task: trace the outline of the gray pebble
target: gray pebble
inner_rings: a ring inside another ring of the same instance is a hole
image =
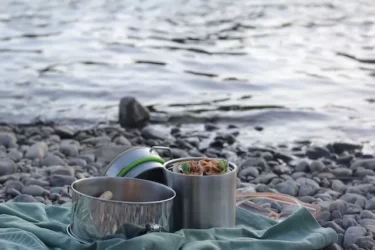
[[[296,180],[302,177],[308,176],[307,175],[307,174],[303,172],[294,172],[291,176],[292,178]]]
[[[169,138],[169,134],[165,133],[164,132],[157,129],[151,126],[145,126],[141,131],[141,135],[146,139],[150,139],[163,140],[167,138]]]
[[[375,197],[371,198],[371,199],[366,201],[365,208],[368,210],[375,210]]]
[[[51,193],[49,197],[50,200],[54,201],[59,200],[61,196],[60,195],[60,194],[55,193]]]
[[[313,180],[306,178],[303,177],[296,180],[297,183],[300,187],[298,194],[298,196],[310,196],[315,194],[319,189],[319,184],[318,184]]]
[[[340,180],[335,179],[335,180],[332,181],[332,183],[331,188],[336,191],[339,192],[344,192],[346,188],[345,184]]]
[[[59,187],[67,185],[71,185],[76,179],[76,178],[71,176],[63,175],[62,175],[55,174],[50,176],[50,180],[51,186],[55,187],[59,186]]]
[[[78,155],[78,149],[76,145],[72,144],[62,144],[60,147],[60,152],[64,154],[65,156],[70,157],[74,157]]]
[[[128,96],[121,98],[118,111],[119,122],[122,127],[140,127],[146,124],[150,118],[150,113],[148,109],[140,103],[133,97],[126,97]]]
[[[6,187],[9,188],[13,188],[20,192],[21,192],[21,191],[24,186],[21,181],[17,180],[9,180],[4,183],[5,188]]]
[[[261,155],[261,157],[267,161],[270,161],[274,159],[272,158],[274,158],[272,153],[268,152],[263,152]]]
[[[351,152],[352,152],[357,149],[361,149],[362,147],[361,145],[345,142],[336,142],[332,144],[333,149],[335,153],[340,154],[346,151]]]
[[[260,171],[264,171],[270,168],[267,162],[262,158],[260,158],[250,157],[245,160],[241,166],[241,168],[254,167],[256,167],[260,169]]]
[[[15,148],[11,148],[8,153],[8,157],[14,161],[18,162],[18,161],[22,159],[23,154],[20,152]]]
[[[245,168],[239,171],[238,176],[242,179],[246,179],[247,176],[258,177],[259,175],[259,170],[257,168],[253,167],[249,167]]]
[[[371,219],[375,219],[375,215],[372,211],[366,210],[364,210],[360,212],[360,215],[362,219],[368,218]]]
[[[339,164],[349,165],[353,159],[354,157],[351,155],[346,155],[344,156],[340,156],[337,160],[336,162]]]
[[[307,149],[306,154],[307,157],[314,160],[325,157],[330,157],[330,152],[326,149],[322,147],[311,147]]]
[[[119,136],[114,139],[114,143],[127,146],[132,146],[132,144],[128,139],[121,135],[122,136]]]
[[[348,217],[348,215],[344,215],[342,222],[342,225],[344,229],[346,229],[350,227],[356,226],[360,226],[359,225],[355,219],[351,217]]]
[[[86,167],[87,166],[87,162],[83,159],[77,158],[71,158],[73,159],[69,159],[68,164],[72,166],[77,165],[82,167]]]
[[[286,181],[277,185],[276,185],[275,189],[279,192],[285,194],[291,195],[292,196],[296,196],[298,191],[298,187],[296,183],[293,181],[290,180]]]
[[[58,126],[60,127],[56,127],[55,126],[54,131],[57,135],[63,139],[68,139],[73,137],[74,135],[74,131],[68,127],[66,126]]]
[[[367,219],[361,219],[358,221],[361,226],[367,229],[372,232],[375,232],[375,219],[371,219],[365,218]]]
[[[362,210],[361,206],[360,206],[356,204],[354,204],[348,203],[348,208],[346,213],[349,214],[357,214],[361,212]]]
[[[43,197],[39,196],[35,196],[34,198],[39,202],[41,203],[45,203],[45,199]]]
[[[61,204],[72,202],[71,201],[71,199],[67,197],[62,197],[58,200],[58,204],[62,205]]]
[[[286,165],[277,165],[273,167],[273,172],[280,175],[283,174],[291,174],[292,171],[290,167]]]
[[[41,165],[44,166],[56,166],[60,165],[62,166],[67,165],[59,156],[52,154],[48,154],[45,159],[42,160]]]
[[[272,179],[277,177],[277,175],[273,173],[266,173],[268,174],[258,176],[255,180],[254,182],[257,183],[261,183],[268,184]]]
[[[333,212],[332,210],[331,216],[331,220],[333,220],[340,219],[340,220],[342,219],[342,215],[340,211],[338,210],[334,210]]]
[[[15,164],[14,161],[8,158],[0,158],[0,176],[9,175],[15,173],[17,169]]]
[[[270,183],[268,185],[272,187],[273,187],[280,183],[284,182],[285,181],[281,178],[276,178],[272,179]]]
[[[308,203],[312,204],[310,203],[314,203],[316,202],[316,198],[309,196],[305,196],[303,197],[298,198],[303,202]]]
[[[375,245],[375,243],[374,238],[366,236],[368,237],[362,237],[358,240],[357,241],[356,243],[359,247],[367,250],[367,249],[371,250]]]
[[[345,214],[347,210],[348,206],[348,205],[345,201],[341,200],[336,200],[329,204],[329,211],[332,212],[336,210],[340,211],[341,214]]]
[[[31,185],[29,186],[25,186],[22,190],[21,192],[24,194],[28,194],[34,196],[43,196],[45,194],[45,190],[41,187],[36,185]]]
[[[323,211],[319,213],[317,217],[318,222],[319,221],[323,221],[325,222],[329,221],[330,217],[330,213],[327,211]]]
[[[353,173],[351,169],[347,168],[345,168],[339,167],[341,168],[336,168],[332,170],[332,173],[337,177],[351,177]]]
[[[94,153],[95,157],[90,154],[85,154],[85,157],[79,156],[81,158],[85,159],[89,165],[90,164],[93,163],[94,160],[97,159],[97,162],[106,163],[104,164],[108,163],[121,153],[130,148],[129,146],[120,146],[113,144],[108,144],[108,145],[98,148],[94,151]],[[94,157],[90,159],[89,158],[89,157]]]
[[[358,168],[355,172],[354,175],[356,177],[363,177],[361,178],[368,176],[374,176],[375,174],[375,172],[373,170],[369,169]]]
[[[49,182],[48,182],[44,180],[39,179],[35,179],[31,178],[33,179],[29,179],[25,182],[25,186],[34,185],[40,186],[41,187],[45,187],[49,186]]]
[[[5,147],[6,148],[13,148],[17,146],[17,141],[16,137],[13,133],[7,132],[0,132],[0,145]]]
[[[257,192],[270,192],[270,189],[268,185],[262,184],[258,184],[255,189],[256,189]]]
[[[86,144],[99,145],[105,145],[110,143],[111,142],[111,138],[106,135],[98,137],[91,137],[83,140],[82,143]]]
[[[375,158],[371,158],[373,159],[362,159],[354,161],[351,165],[351,169],[353,169],[353,170],[358,168],[361,167],[368,169],[375,170]]]
[[[359,226],[355,226],[353,227],[349,227],[346,231],[344,235],[343,246],[345,247],[356,243],[358,239],[359,239],[366,234],[366,230],[363,228]]]
[[[345,230],[335,222],[331,221],[326,222],[324,223],[324,227],[329,227],[336,231],[337,233],[341,233],[344,234],[345,232]]]
[[[63,175],[74,176],[75,174],[75,169],[71,167],[67,166],[51,166],[53,167],[49,167],[48,169],[50,173],[50,175]]]
[[[311,162],[309,166],[311,172],[323,172],[326,168],[326,167],[322,161],[319,160],[315,160]]]
[[[17,190],[13,188],[7,188],[6,190],[6,194],[10,195],[14,197],[20,194],[21,193]]]
[[[67,192],[67,188],[63,187],[52,187],[51,189],[50,187],[50,192],[53,193],[60,194],[58,195],[65,196],[69,196],[69,193]]]
[[[19,194],[19,195],[15,197],[12,201],[15,202],[38,202],[33,196],[26,194]]]
[[[363,209],[365,206],[365,204],[367,200],[365,197],[359,194],[349,193],[347,193],[340,197],[341,200],[345,200],[346,202],[358,205],[362,207]]]
[[[39,142],[34,144],[30,147],[29,147],[25,155],[26,158],[31,159],[42,159],[47,155],[48,151],[48,147],[46,143],[44,142]]]
[[[302,160],[300,161],[299,161],[295,168],[295,171],[298,172],[306,172],[310,169],[309,167],[309,163],[307,161],[303,160]]]
[[[176,148],[171,148],[172,156],[175,158],[181,158],[190,157],[190,156],[185,150]]]

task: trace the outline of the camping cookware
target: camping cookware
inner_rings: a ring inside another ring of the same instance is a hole
[[[237,167],[233,163],[229,163],[229,167],[230,171],[222,174],[216,175],[199,176],[195,175],[187,175],[173,171],[173,166],[177,163],[191,160],[214,159],[201,157],[195,157],[191,158],[181,158],[169,161],[164,164],[164,168],[167,185],[176,191],[176,197],[173,203],[171,226],[171,231],[176,231],[185,228],[190,228],[205,229],[215,227],[231,227],[235,226],[236,196]]]
[[[120,233],[124,225],[129,224],[139,227],[143,227],[148,232],[153,229],[169,231],[169,227],[173,200],[176,194],[174,190],[164,185],[155,182],[133,178],[119,177],[94,177],[75,181],[70,187],[72,194],[72,214],[70,228],[70,234],[84,242],[90,242],[111,235]]]
[[[171,159],[172,154],[170,148],[166,147],[155,146],[150,148],[148,147],[134,147],[121,153],[114,159],[110,162],[106,168],[103,173],[104,176],[119,177],[129,177],[148,180],[164,184],[165,182],[163,170],[164,159],[160,157],[156,150],[163,150],[168,151]]]

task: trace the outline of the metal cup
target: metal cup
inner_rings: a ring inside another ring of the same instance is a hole
[[[235,227],[236,205],[236,196],[237,166],[232,163],[229,163],[230,172],[218,175],[200,176],[185,175],[180,173],[173,172],[171,169],[175,163],[185,161],[193,160],[210,159],[208,158],[195,157],[193,158],[181,158],[169,161],[164,164],[164,168],[167,184],[170,187],[176,192],[176,196],[172,206],[171,231],[177,231],[183,228],[205,229],[215,227]]]

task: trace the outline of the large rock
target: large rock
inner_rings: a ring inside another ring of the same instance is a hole
[[[15,173],[17,169],[15,164],[14,161],[8,158],[0,158],[0,176],[9,175]]]
[[[133,97],[123,97],[120,102],[119,109],[119,122],[122,127],[139,127],[143,126],[147,123],[150,118],[150,114],[148,109],[142,105]]]
[[[44,142],[40,142],[33,144],[27,151],[25,157],[29,159],[42,159],[47,155],[48,151],[48,147],[46,143]]]
[[[0,145],[1,145],[7,148],[12,148],[17,146],[17,140],[14,134],[9,132],[0,132]]]
[[[68,127],[64,126],[60,126],[55,128],[55,133],[60,136],[60,138],[64,139],[68,139],[73,137],[74,133],[74,131]]]

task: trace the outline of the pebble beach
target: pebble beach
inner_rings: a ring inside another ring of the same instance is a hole
[[[317,219],[323,227],[330,227],[338,233],[338,243],[325,249],[375,249],[375,242],[373,238],[375,231],[375,159],[373,155],[362,153],[362,145],[340,142],[335,142],[322,146],[315,146],[311,141],[297,141],[292,145],[245,147],[236,139],[241,136],[235,125],[230,125],[226,133],[220,132],[215,124],[209,123],[204,125],[202,130],[183,132],[178,125],[167,131],[152,124],[148,124],[139,128],[124,128],[118,123],[110,124],[108,123],[85,129],[73,129],[67,126],[41,124],[33,125],[14,125],[4,124],[0,126],[0,202],[40,202],[46,204],[63,204],[71,201],[67,188],[74,180],[102,175],[104,168],[116,155],[133,146],[169,146],[172,150],[173,158],[193,156],[223,157],[235,163],[239,168],[237,183],[237,188],[242,191],[253,192],[276,192],[294,196],[307,203],[319,205],[322,209]],[[274,203],[263,203],[262,206],[281,212],[281,207]],[[135,113],[131,114],[132,110],[119,108],[135,117]],[[122,117],[122,122],[127,117]]]

